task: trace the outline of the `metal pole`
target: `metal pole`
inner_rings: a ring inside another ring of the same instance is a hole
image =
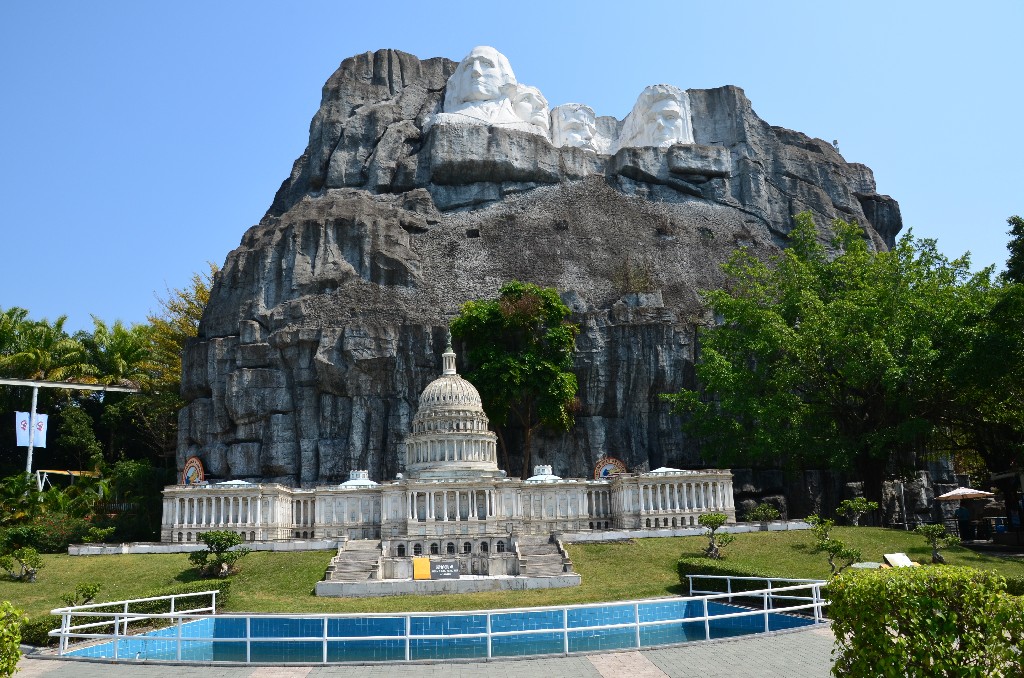
[[[34,446],[34,434],[35,428],[38,388],[37,386],[33,386],[29,424],[29,435],[27,453],[26,474],[31,476],[32,461]]]

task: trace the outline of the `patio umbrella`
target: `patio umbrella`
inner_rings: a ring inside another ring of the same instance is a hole
[[[989,492],[964,487],[960,487],[951,491],[935,497],[936,500],[942,501],[946,501],[989,498],[995,495]]]

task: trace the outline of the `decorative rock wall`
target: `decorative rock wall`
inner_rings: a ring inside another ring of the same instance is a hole
[[[698,292],[723,284],[720,266],[738,246],[765,257],[777,251],[798,212],[810,209],[822,227],[837,217],[862,223],[876,247],[892,245],[901,225],[897,202],[876,192],[870,169],[846,162],[830,144],[762,121],[738,87],[688,91],[694,145],[621,149],[612,156],[552,145],[546,137],[517,129],[455,122],[432,124],[457,63],[383,50],[346,59],[325,85],[321,107],[311,122],[309,145],[295,163],[262,221],[248,230],[217,276],[197,339],[184,356],[183,391],[189,404],[180,413],[179,468],[189,455],[199,455],[212,476],[307,486],[344,480],[351,469],[368,469],[375,480],[391,478],[403,470],[403,445],[420,391],[439,373],[446,325],[466,300],[494,296],[501,284],[515,278],[559,289],[582,326],[576,361],[581,407],[575,427],[564,435],[542,437],[535,449],[535,463],[550,463],[562,477],[589,476],[598,457],[621,458],[631,469],[703,466],[700,452],[657,396],[693,383],[695,325],[707,318]],[[613,118],[597,117],[596,128],[609,137],[622,125]],[[513,458],[509,474],[521,472]]]

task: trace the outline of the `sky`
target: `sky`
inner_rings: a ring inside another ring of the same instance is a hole
[[[844,158],[873,169],[878,191],[899,201],[905,226],[918,237],[934,238],[949,258],[971,251],[974,268],[1006,264],[1007,216],[1024,213],[1024,144],[1021,133],[1024,67],[1019,37],[1024,26],[1024,2],[881,2],[580,2],[288,2],[272,1],[74,2],[11,0],[0,5],[0,217],[6,256],[0,271],[0,308],[26,307],[32,319],[67,317],[66,330],[92,330],[92,315],[106,322],[142,323],[171,289],[187,287],[193,274],[222,263],[248,228],[259,221],[308,140],[309,122],[319,106],[322,85],[345,57],[390,47],[424,58],[439,56],[460,60],[474,45],[492,45],[508,57],[519,81],[539,87],[551,104],[586,102],[600,115],[626,116],[644,86],[662,82],[688,89],[735,85],[744,89],[756,113],[769,123],[838,143]]]

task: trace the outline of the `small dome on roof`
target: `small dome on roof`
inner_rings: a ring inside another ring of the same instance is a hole
[[[349,488],[370,487],[379,485],[377,482],[371,481],[367,470],[350,470],[350,479],[340,484],[340,487]]]

